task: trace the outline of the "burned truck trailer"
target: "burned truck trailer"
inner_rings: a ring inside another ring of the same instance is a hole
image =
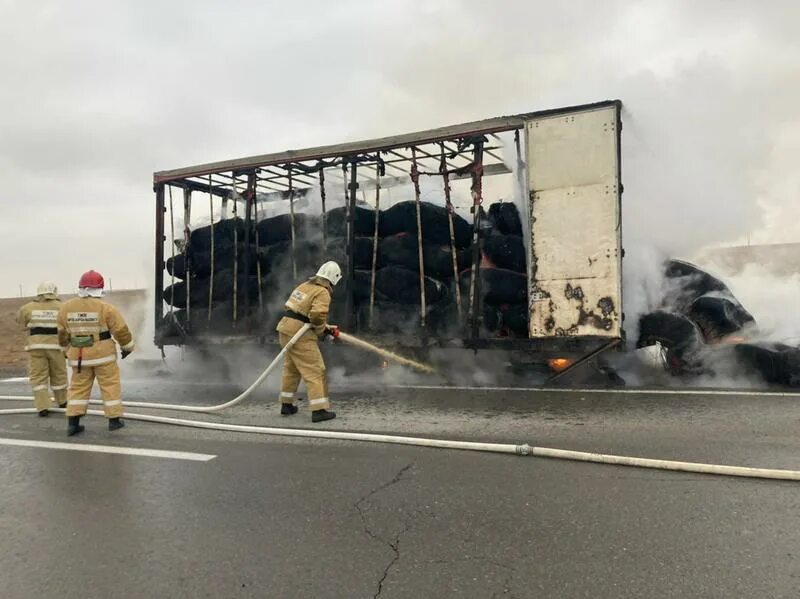
[[[415,349],[435,347],[514,350],[558,368],[616,346],[623,337],[621,267],[621,102],[616,100],[490,119],[380,139],[255,156],[155,173],[155,342],[159,346],[274,340],[274,328],[291,288],[329,258],[341,263],[344,278],[335,291],[330,320],[346,330],[389,347]]]

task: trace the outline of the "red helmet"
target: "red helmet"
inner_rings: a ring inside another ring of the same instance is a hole
[[[101,274],[93,270],[91,270],[84,273],[80,278],[78,286],[79,288],[102,289],[104,288],[104,280]]]

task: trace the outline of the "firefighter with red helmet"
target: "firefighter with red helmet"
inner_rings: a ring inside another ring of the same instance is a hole
[[[123,427],[120,374],[117,362],[117,342],[120,346],[122,360],[134,350],[133,337],[123,317],[116,307],[102,300],[104,280],[100,273],[90,270],[80,277],[78,297],[65,302],[61,307],[58,316],[59,342],[64,346],[68,346],[67,358],[72,369],[72,375],[67,397],[68,436],[83,432],[84,426],[80,424],[80,419],[87,411],[91,391],[95,378],[99,386],[109,430],[113,431]]]

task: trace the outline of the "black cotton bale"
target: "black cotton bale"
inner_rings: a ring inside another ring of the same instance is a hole
[[[415,235],[408,233],[400,233],[382,239],[379,245],[378,263],[380,267],[393,265],[419,272],[419,264],[418,241]],[[441,280],[448,280],[453,278],[452,252],[449,245],[436,245],[423,242],[423,260],[426,275]],[[464,250],[457,250],[457,270],[462,270],[469,265],[469,253]]]
[[[521,273],[527,273],[526,256],[523,239],[521,236],[508,234],[494,233],[487,236],[483,241],[483,250],[486,256],[496,267],[510,270]]]
[[[213,224],[213,231],[215,248],[234,244],[234,240],[239,242],[243,242],[245,238],[245,221],[241,218],[237,217],[219,221]],[[196,229],[190,233],[190,247],[199,251],[210,251],[211,243],[212,227],[208,225]]]
[[[323,240],[316,238],[312,240],[302,239],[296,239],[293,250],[291,241],[282,241],[260,249],[259,254],[262,267],[265,271],[273,273],[280,271],[287,272],[291,277],[293,272],[293,253],[294,251],[294,262],[297,268],[298,276],[304,276],[310,271],[316,271],[320,264],[326,260],[325,256]]]
[[[733,349],[736,361],[740,368],[746,372],[760,376],[767,383],[791,386],[800,386],[800,348],[773,343],[744,343],[736,345]]]
[[[379,225],[381,236],[385,237],[402,233],[408,233],[417,234],[417,207],[415,201],[405,201],[397,204],[381,212]],[[420,202],[420,208],[422,228],[422,235],[424,242],[439,245],[450,244],[448,212],[445,207],[432,204],[428,202]],[[467,247],[470,243],[472,235],[472,226],[458,214],[453,213],[454,237],[457,248]]]
[[[712,342],[726,336],[740,331],[746,326],[754,323],[755,321],[751,314],[739,304],[737,300],[732,296],[727,297],[718,293],[711,293],[700,297],[693,302],[689,308],[688,315],[699,327],[706,341]]]
[[[712,292],[717,292],[733,298],[729,289],[722,281],[690,263],[677,260],[668,260],[664,266],[664,273],[667,280],[668,286],[664,299],[664,304],[668,307],[686,313],[693,302],[700,297]]]
[[[218,302],[232,300],[234,293],[234,281],[233,270],[222,270],[214,275],[212,295],[212,304]],[[211,277],[193,277],[190,282],[189,289],[191,296],[191,303],[193,307],[207,306],[209,301],[209,291],[211,284]],[[181,281],[172,286],[168,286],[161,295],[165,302],[179,308],[185,308],[187,304],[187,281]],[[238,273],[236,280],[237,287],[236,294],[239,301],[243,302],[248,295],[251,300],[258,298],[258,280],[256,276],[245,277],[243,273]]]
[[[347,237],[347,211],[346,207],[337,207],[327,212],[326,219],[328,235],[332,237]],[[374,235],[375,223],[375,213],[374,209],[355,206],[354,227],[356,236],[367,236]]]
[[[683,370],[696,361],[698,351],[702,344],[701,335],[696,325],[689,319],[679,314],[675,314],[662,311],[656,311],[642,316],[639,321],[639,335],[636,346],[639,348],[653,345],[658,341],[667,351],[670,368],[674,371]]]
[[[256,225],[259,246],[268,246],[292,240],[292,218],[290,214],[282,214],[259,221]],[[304,213],[296,213],[294,217],[295,241],[322,238],[321,218],[317,216]]]
[[[241,243],[234,252],[234,246],[230,245],[218,248],[215,245],[214,258],[214,271],[221,271],[233,268],[234,262],[238,262],[238,269],[243,273],[246,259],[249,259],[250,274],[256,274],[256,266],[259,256],[254,246],[248,248]],[[201,277],[209,276],[211,272],[211,252],[205,250],[201,251],[196,248],[190,248],[190,265],[192,274]],[[166,260],[166,268],[169,274],[181,279],[186,279],[186,257],[182,253]]]
[[[376,275],[376,288],[386,297],[398,303],[416,305],[421,303],[420,292],[420,277],[419,273],[400,267],[388,266],[377,270]],[[433,305],[439,302],[446,301],[449,295],[446,285],[440,281],[426,276],[425,285],[426,303]]]
[[[506,269],[494,268],[480,268],[480,290],[483,302],[498,306],[504,304],[527,304],[527,275]],[[460,276],[460,286],[461,292],[469,301],[469,293],[471,277],[471,270],[464,270]]]
[[[515,204],[508,202],[497,202],[490,205],[488,213],[488,220],[496,231],[505,235],[510,235],[523,236],[522,223],[519,212]]]
[[[528,307],[524,304],[519,304],[496,306],[489,304],[484,304],[483,309],[483,328],[488,332],[498,337],[511,337],[520,338],[528,336]]]
[[[374,304],[371,321],[369,303],[365,303],[358,306],[358,326],[360,331],[378,334],[388,334],[400,336],[419,336],[422,332],[419,306],[383,300],[379,300]],[[457,324],[454,310],[450,311],[448,304],[437,304],[427,307],[425,317],[426,325],[424,330],[426,334],[440,334],[447,329],[452,322]]]
[[[185,254],[176,254],[174,257],[170,257],[166,259],[165,267],[169,275],[174,276],[179,279],[184,279],[186,275],[186,258]]]
[[[371,269],[373,256],[373,245],[374,239],[371,237],[359,236],[355,238],[355,249],[354,256],[356,269]],[[343,237],[329,237],[328,242],[327,251],[325,255],[325,260],[332,260],[337,262],[344,272],[347,262],[346,257],[347,243],[347,239]]]

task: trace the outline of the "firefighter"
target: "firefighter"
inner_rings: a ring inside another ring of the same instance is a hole
[[[321,266],[315,276],[298,286],[291,294],[285,305],[285,312],[277,327],[282,348],[306,323],[312,324],[312,329],[302,336],[286,354],[283,370],[280,397],[282,415],[291,415],[296,413],[295,396],[301,379],[305,382],[312,414],[312,422],[321,422],[335,418],[335,413],[329,410],[330,404],[329,400],[325,365],[318,344],[319,339],[328,334],[338,336],[338,327],[328,324],[327,319],[333,288],[342,277],[341,270],[337,262],[329,261]]]
[[[62,344],[68,346],[67,355],[72,372],[68,395],[67,417],[69,437],[82,432],[84,428],[79,419],[86,413],[93,384],[96,377],[100,389],[105,415],[108,419],[108,429],[112,431],[123,428],[120,373],[117,361],[117,348],[115,341],[120,344],[122,360],[134,350],[133,337],[123,317],[115,307],[101,300],[105,279],[98,273],[91,270],[82,275],[79,282],[79,296],[63,304],[58,315],[59,338]]]
[[[64,353],[67,348],[60,345],[57,327],[57,316],[61,306],[56,284],[42,281],[38,287],[36,300],[28,303],[21,307],[17,315],[17,322],[26,328],[28,342],[25,348],[29,358],[29,375],[34,397],[34,403],[40,417],[48,416],[51,403],[49,390],[52,390],[54,398],[59,407],[63,408],[67,407],[67,373]]]

